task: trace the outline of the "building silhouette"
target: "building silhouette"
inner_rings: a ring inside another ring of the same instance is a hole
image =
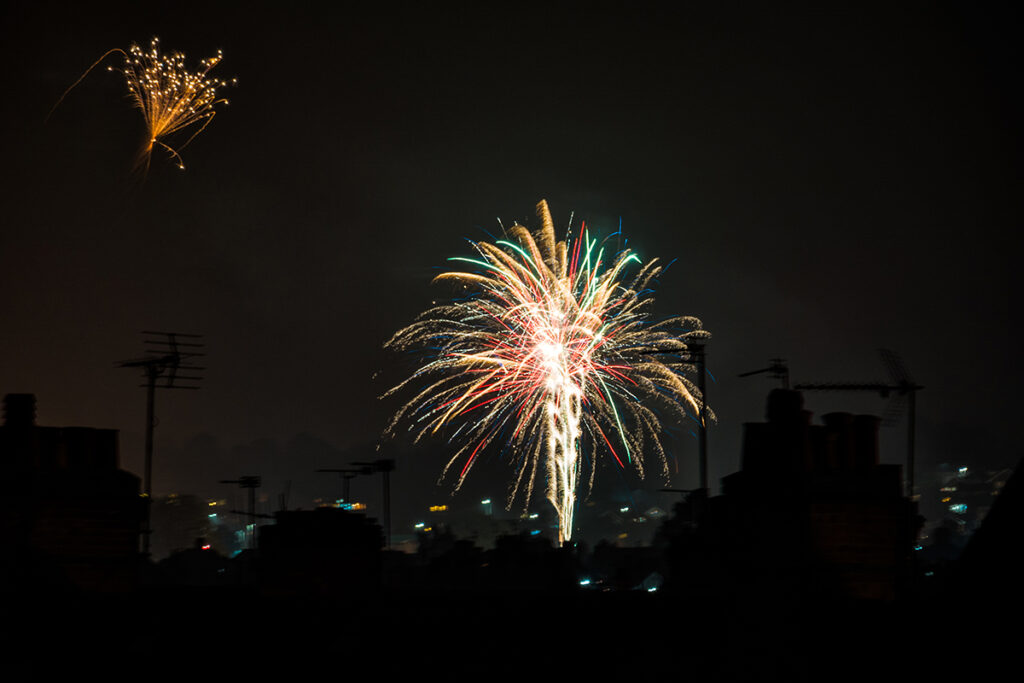
[[[118,430],[77,427],[48,427],[35,425],[35,396],[31,394],[8,394],[4,399],[4,421],[0,429],[0,532],[4,549],[0,574],[9,589],[35,585],[47,588],[112,592],[129,591],[136,586],[140,560],[139,543],[145,502],[140,496],[140,478],[119,468]]]
[[[384,538],[381,526],[363,514],[333,507],[321,507],[311,510],[283,510],[275,513],[275,523],[259,527],[258,550],[244,552],[237,557],[245,567],[243,575],[246,582],[256,586],[265,595],[301,595],[346,596],[377,592],[380,588],[382,553]]]
[[[921,524],[915,503],[903,495],[901,466],[879,463],[877,416],[834,413],[823,416],[823,424],[814,425],[798,391],[775,389],[768,396],[766,422],[745,424],[741,470],[722,479],[722,494],[707,500],[705,491],[694,495],[677,509],[676,531],[669,529],[670,561],[677,579],[712,581],[722,586],[746,586],[754,593],[806,594],[846,599],[893,601],[912,579],[914,543]]]

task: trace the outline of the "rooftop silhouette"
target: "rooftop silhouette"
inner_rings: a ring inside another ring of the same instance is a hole
[[[138,573],[139,543],[145,502],[140,496],[140,478],[119,468],[118,431],[112,429],[38,426],[35,421],[36,396],[29,394],[8,394],[4,399],[4,422],[0,429],[0,526],[11,560],[2,568],[8,581],[16,584],[96,591],[130,591],[135,587]]]

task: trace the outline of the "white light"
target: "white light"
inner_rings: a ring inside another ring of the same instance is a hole
[[[488,498],[481,501],[481,504],[487,505],[491,504],[491,499]]]

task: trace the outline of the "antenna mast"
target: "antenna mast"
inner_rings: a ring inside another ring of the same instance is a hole
[[[144,480],[145,516],[141,551],[146,558],[150,555],[151,525],[153,432],[156,425],[155,410],[155,389],[180,389],[199,390],[197,383],[204,378],[193,373],[206,368],[190,364],[192,359],[206,355],[200,351],[204,345],[199,341],[203,335],[168,332],[142,331],[146,356],[141,358],[119,362],[118,367],[142,368],[146,383],[139,386],[147,388],[147,411],[145,441]]]

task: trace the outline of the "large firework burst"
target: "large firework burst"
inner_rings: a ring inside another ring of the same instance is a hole
[[[649,286],[662,270],[656,259],[643,264],[629,249],[610,255],[584,227],[576,238],[556,242],[553,222],[545,200],[536,207],[542,225],[535,235],[518,223],[507,230],[507,240],[473,243],[479,257],[451,259],[470,264],[476,272],[445,272],[434,279],[462,284],[470,296],[431,308],[393,336],[384,346],[398,350],[425,350],[428,360],[409,378],[386,393],[385,397],[411,384],[421,385],[417,394],[394,415],[388,433],[407,421],[418,439],[451,424],[459,447],[443,471],[457,469],[459,486],[487,446],[501,447],[516,463],[516,475],[508,494],[509,507],[521,490],[529,502],[542,462],[548,498],[558,514],[560,542],[571,538],[576,494],[582,482],[592,486],[597,456],[609,453],[620,466],[645,474],[644,457],[656,457],[666,479],[669,466],[660,439],[662,429],[659,412],[685,418],[688,409],[699,416],[702,396],[686,375],[696,371],[685,359],[688,345],[708,338],[698,318],[683,316],[654,321],[648,311],[651,299]]]

